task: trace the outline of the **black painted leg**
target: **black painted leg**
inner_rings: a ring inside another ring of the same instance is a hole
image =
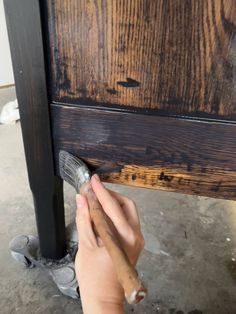
[[[65,226],[64,211],[63,188],[63,181],[57,177],[53,177],[51,181],[47,176],[45,179],[45,188],[43,189],[40,188],[33,192],[34,203],[36,216],[38,233],[41,252],[42,256],[47,258],[56,259],[62,258],[65,254],[66,249],[65,244]],[[49,186],[48,182],[52,183],[52,186]]]
[[[19,105],[20,114],[23,138],[30,186],[33,193],[41,253],[43,257],[53,259],[60,259],[65,255],[66,251],[63,191],[61,179],[55,176],[52,146],[52,137],[50,128],[49,105],[46,80],[44,55],[42,31],[41,18],[39,0],[4,0],[13,67],[16,86],[17,97]]]

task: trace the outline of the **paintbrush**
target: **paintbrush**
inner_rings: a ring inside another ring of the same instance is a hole
[[[139,278],[136,270],[130,262],[119,240],[116,228],[110,218],[107,216],[92,189],[90,182],[91,173],[85,163],[78,158],[65,151],[60,151],[59,156],[59,162],[60,176],[75,188],[77,192],[83,195],[87,198],[89,207],[90,215],[95,227],[96,232],[103,242],[113,262],[117,275],[119,281],[124,290],[124,292],[127,302],[131,304],[137,303],[144,299],[147,291]]]

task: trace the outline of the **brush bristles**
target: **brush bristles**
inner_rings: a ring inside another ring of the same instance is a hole
[[[59,156],[59,165],[60,177],[67,182],[75,188],[77,192],[79,192],[80,186],[85,182],[87,182],[90,178],[90,173],[85,163],[78,158],[65,151],[60,151]]]

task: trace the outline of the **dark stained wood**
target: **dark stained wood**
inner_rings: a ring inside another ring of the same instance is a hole
[[[65,228],[62,179],[55,176],[54,169],[48,103],[45,74],[45,69],[41,28],[39,0],[23,0],[19,1],[11,0],[5,0],[5,9],[11,49],[17,96],[19,106],[29,181],[33,196],[35,208],[41,252],[42,256],[46,258],[58,259],[64,256],[66,252],[65,247]]]
[[[34,199],[42,256],[50,258],[61,258],[65,253],[65,229],[62,182],[58,175],[58,154],[60,149],[64,149],[85,160],[92,170],[99,171],[104,181],[214,197],[236,199],[236,81],[235,77],[236,53],[236,0],[230,0],[75,0],[5,0],[7,19],[21,119],[29,180]],[[46,55],[46,70],[44,52]],[[49,115],[49,101],[51,106]]]
[[[208,123],[179,119],[138,114],[131,114],[79,107],[65,106],[51,104],[51,111],[55,160],[57,165],[59,149],[63,149],[83,159],[93,171],[98,169],[105,181],[145,187],[221,198],[236,199],[236,125],[212,122]]]
[[[198,0],[194,1],[184,0],[62,0],[53,1],[47,0],[49,16],[49,23],[52,69],[52,83],[51,88],[52,100],[72,104],[101,106],[111,108],[121,108],[128,111],[138,110],[169,115],[187,115],[197,117],[205,117],[215,119],[236,119],[236,78],[235,73],[236,57],[236,0]]]

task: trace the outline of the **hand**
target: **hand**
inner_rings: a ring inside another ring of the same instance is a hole
[[[100,238],[96,237],[93,228],[93,224],[90,217],[88,205],[86,198],[81,195],[77,195],[76,199],[77,203],[77,213],[76,220],[78,232],[79,248],[76,256],[75,265],[76,274],[80,289],[81,297],[84,313],[88,314],[111,313],[123,313],[123,307],[124,297],[123,290],[118,281],[112,261]],[[97,197],[105,212],[113,222],[118,232],[121,243],[131,263],[135,265],[144,246],[144,240],[140,228],[140,224],[136,206],[134,202],[128,198],[105,188],[97,175],[94,175],[91,180],[92,187]]]

